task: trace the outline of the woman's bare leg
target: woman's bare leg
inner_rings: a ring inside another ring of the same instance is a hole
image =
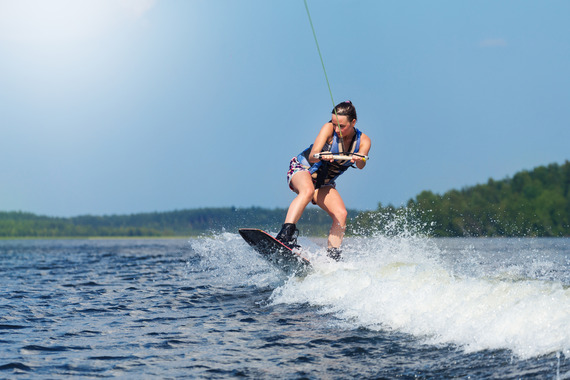
[[[339,248],[342,242],[346,228],[347,212],[345,205],[340,195],[337,190],[330,186],[326,186],[318,189],[316,196],[316,202],[323,210],[327,212],[332,219],[332,224],[328,239],[328,248]]]
[[[294,191],[298,194],[295,199],[291,202],[286,216],[285,223],[289,223],[296,224],[301,217],[305,208],[313,198],[315,191],[312,181],[312,177],[308,171],[300,171],[291,178],[290,184]]]

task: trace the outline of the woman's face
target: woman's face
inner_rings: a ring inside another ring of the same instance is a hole
[[[338,132],[340,127],[340,132],[343,136],[345,135],[349,135],[356,122],[356,120],[351,121],[350,123],[348,117],[344,115],[340,115],[332,114],[331,118],[334,129]]]

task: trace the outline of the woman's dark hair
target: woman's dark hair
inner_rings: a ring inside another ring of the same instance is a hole
[[[350,122],[357,119],[356,109],[350,100],[344,102],[342,102],[335,106],[331,113],[339,115],[347,116]]]

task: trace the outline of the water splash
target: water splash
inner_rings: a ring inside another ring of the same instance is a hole
[[[469,352],[491,349],[508,349],[522,359],[557,352],[570,356],[570,289],[559,279],[547,280],[496,275],[504,272],[503,263],[495,261],[493,255],[479,256],[480,268],[473,271],[473,262],[448,261],[455,255],[441,247],[440,240],[405,234],[393,236],[378,235],[373,237],[348,239],[346,246],[344,262],[336,264],[315,262],[315,271],[301,281],[288,281],[272,293],[273,303],[305,303],[319,307],[323,313],[331,313],[344,328],[366,328],[374,330],[396,330],[418,336],[427,343],[437,345],[454,344]],[[523,261],[517,265],[528,268],[527,276],[536,264]],[[499,246],[506,240],[494,240]],[[512,260],[507,266],[512,270]]]
[[[570,357],[570,290],[567,280],[570,264],[558,246],[553,248],[544,241],[536,243],[514,239],[431,239],[412,231],[413,227],[399,220],[392,225],[401,232],[377,231],[374,235],[347,238],[343,244],[344,261],[337,263],[327,259],[323,248],[304,240],[303,245],[309,248],[314,270],[304,278],[288,277],[259,257],[236,233],[224,233],[191,241],[192,248],[200,259],[200,272],[216,285],[249,286],[274,289],[268,302],[275,304],[308,304],[321,313],[331,315],[330,324],[345,329],[393,330],[413,335],[425,343],[433,345],[456,345],[467,352],[508,349],[522,359],[558,352]],[[565,249],[570,252],[570,241],[565,241]]]
[[[250,286],[255,286],[261,288],[274,287],[283,282],[284,276],[278,269],[271,266],[262,258],[253,251],[237,233],[224,232],[216,235],[193,239],[189,242],[195,254],[196,263],[192,263],[192,267],[199,271],[201,275],[206,276],[213,285]]]

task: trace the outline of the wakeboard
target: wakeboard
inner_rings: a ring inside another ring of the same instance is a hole
[[[238,230],[243,239],[259,253],[264,258],[288,274],[304,275],[310,270],[310,261],[301,254],[297,249],[293,250],[274,238],[263,230],[251,228],[243,228]]]

